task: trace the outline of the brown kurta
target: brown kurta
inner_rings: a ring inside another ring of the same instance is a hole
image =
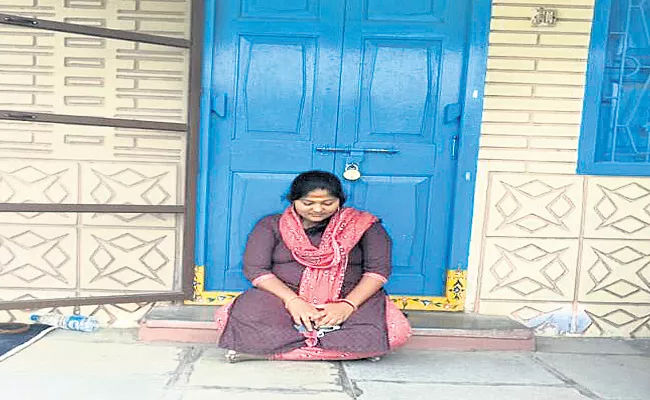
[[[238,297],[231,307],[227,323],[219,343],[220,347],[251,354],[270,355],[279,354],[305,346],[305,337],[295,329],[293,320],[281,300],[271,293],[253,287]],[[244,257],[244,274],[251,281],[265,274],[273,273],[297,294],[304,267],[295,261],[291,253],[282,240],[278,225],[281,215],[272,215],[259,221],[249,236]],[[342,326],[340,330],[328,333],[320,339],[318,346],[324,349],[352,352],[388,352],[389,348],[386,323],[385,292],[380,290],[360,306]],[[381,222],[376,222],[365,234],[350,254],[341,295],[345,296],[354,289],[364,273],[376,273],[388,278],[391,272],[391,241]],[[313,245],[318,247],[326,224],[306,230]]]

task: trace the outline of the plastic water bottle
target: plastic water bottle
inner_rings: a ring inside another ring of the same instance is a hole
[[[97,319],[93,317],[87,317],[76,315],[68,316],[53,313],[41,315],[31,314],[30,319],[35,322],[68,330],[72,330],[86,332],[93,332],[99,328],[99,323]]]

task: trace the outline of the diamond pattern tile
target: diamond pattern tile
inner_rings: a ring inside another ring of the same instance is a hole
[[[180,262],[177,245],[177,234],[175,230],[158,230],[136,229],[123,230],[87,228],[82,233],[82,246],[81,255],[82,259],[81,280],[82,289],[124,290],[128,291],[141,290],[170,290],[175,288],[174,273]]]
[[[650,303],[650,241],[614,240],[604,240],[586,239],[583,245],[581,272],[579,280],[579,297],[580,301],[616,303],[620,304],[644,302]]]
[[[650,239],[650,183],[650,179],[588,177],[585,225],[585,237],[590,238],[645,239]]]
[[[493,174],[490,180],[490,196],[491,202],[489,206],[487,232],[487,236],[544,237],[578,237],[579,233],[580,214],[582,207],[582,178],[567,176],[540,176],[528,174]]]
[[[650,337],[650,305],[641,306],[635,305],[624,305],[614,304],[610,305],[594,304],[585,303],[584,306],[588,315],[589,315],[593,322],[585,334],[588,336],[615,336]]]
[[[481,299],[541,300],[556,301],[572,300],[576,276],[578,241],[569,239],[541,239],[487,238],[485,244],[485,249],[481,287]]]

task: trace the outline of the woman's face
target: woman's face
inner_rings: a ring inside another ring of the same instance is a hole
[[[331,195],[327,190],[321,189],[316,189],[294,202],[294,206],[298,214],[303,220],[305,227],[313,226],[327,219],[336,213],[340,205],[340,200],[336,197]]]

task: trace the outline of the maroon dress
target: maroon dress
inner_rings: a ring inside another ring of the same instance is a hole
[[[273,355],[287,352],[305,346],[305,337],[294,328],[294,323],[280,298],[261,289],[252,288],[240,295],[231,306],[226,325],[220,339],[219,346],[228,349],[250,354]],[[261,276],[272,273],[297,293],[304,267],[296,261],[282,240],[279,230],[280,215],[272,215],[259,221],[249,236],[244,257],[244,275],[251,281]],[[371,353],[384,353],[389,351],[386,317],[386,292],[382,289],[369,298],[341,326],[340,330],[327,333],[318,342],[319,348],[346,352]],[[366,232],[350,254],[341,294],[342,298],[348,295],[358,283],[364,273],[373,273],[388,278],[391,272],[391,240],[380,222],[376,222]],[[314,247],[319,245],[326,223],[305,230]]]

